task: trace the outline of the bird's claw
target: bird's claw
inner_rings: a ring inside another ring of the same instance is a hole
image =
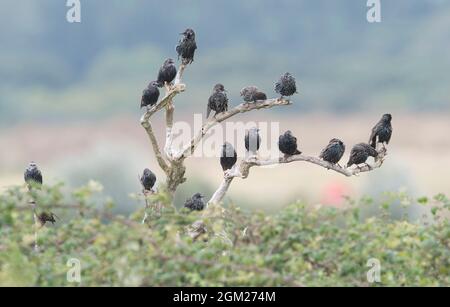
[[[224,178],[227,179],[231,178],[232,175],[231,170],[225,170],[224,173]]]

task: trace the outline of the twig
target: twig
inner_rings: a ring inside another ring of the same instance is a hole
[[[39,251],[38,237],[39,225],[39,220],[37,212],[37,205],[35,200],[33,196],[31,196],[31,200],[29,202],[33,213],[34,225],[34,250],[37,254]],[[30,196],[31,194],[31,188],[29,188],[30,190]]]
[[[142,192],[144,197],[145,203],[144,218],[143,216],[142,224],[146,224],[145,223],[148,217],[147,209],[148,211],[149,207],[149,206],[147,197],[145,189],[144,188]]]

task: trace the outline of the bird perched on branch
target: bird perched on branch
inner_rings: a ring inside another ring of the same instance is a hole
[[[354,146],[351,151],[349,160],[347,164],[347,168],[353,165],[356,165],[365,164],[370,167],[366,162],[369,156],[376,158],[378,156],[378,152],[370,145],[365,143],[359,143]]]
[[[205,207],[204,196],[199,193],[197,193],[193,195],[191,199],[186,200],[184,207],[189,209],[192,211],[200,211],[204,209]]]
[[[159,98],[160,94],[160,92],[158,88],[158,82],[153,80],[143,92],[141,100],[141,108],[146,107],[152,106],[156,104]]]
[[[28,186],[30,190],[34,187],[38,188],[42,185],[43,181],[42,173],[41,172],[38,168],[35,162],[31,162],[24,172],[24,179]]]
[[[297,90],[295,78],[289,73],[285,73],[279,80],[276,84],[275,87],[275,91],[283,97],[286,96],[291,96],[298,92],[297,91]]]
[[[392,134],[393,130],[391,122],[392,118],[391,114],[384,114],[379,122],[373,127],[369,142],[373,148],[376,148],[376,143],[381,143],[384,148],[385,144],[389,144]]]
[[[298,150],[297,145],[297,139],[296,137],[292,135],[292,132],[288,130],[283,134],[279,136],[279,140],[278,144],[279,148],[280,151],[287,156],[298,155],[302,153]]]
[[[326,161],[333,164],[337,164],[341,159],[345,151],[345,146],[344,144],[341,140],[334,138],[330,140],[328,145],[322,151],[319,157],[325,161]]]
[[[224,172],[230,169],[236,164],[237,160],[237,154],[234,148],[230,143],[226,142],[222,145],[222,150],[220,159],[220,163]]]
[[[178,58],[182,57],[181,58],[184,65],[191,64],[194,60],[194,55],[197,48],[197,47],[195,39],[195,33],[192,29],[188,28],[184,32],[179,34],[184,36],[179,42],[177,46],[176,45],[176,50],[178,54]]]
[[[260,91],[259,90],[256,86],[247,86],[240,91],[240,96],[244,98],[242,99],[246,102],[255,102],[259,100],[267,100],[267,98],[266,94]]]
[[[143,174],[140,179],[142,185],[145,191],[152,191],[152,189],[154,186],[156,182],[156,175],[150,170],[146,168],[145,170],[144,168]]]
[[[221,84],[216,84],[213,89],[213,91],[210,97],[209,98],[207,108],[207,119],[210,115],[212,109],[216,112],[214,116],[220,113],[224,112],[228,110],[228,100],[224,86]]]
[[[247,151],[255,155],[258,150],[259,150],[261,143],[261,138],[259,134],[259,129],[255,127],[254,127],[249,130],[246,131],[245,140],[245,147]]]
[[[159,71],[157,79],[158,87],[163,87],[166,83],[169,84],[174,80],[177,74],[177,70],[173,60],[174,59],[168,58],[161,67]]]

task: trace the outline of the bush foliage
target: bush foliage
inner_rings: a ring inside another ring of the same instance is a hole
[[[81,261],[81,285],[86,286],[366,286],[450,286],[450,227],[448,219],[450,202],[443,194],[430,199],[424,198],[413,200],[402,194],[390,195],[377,202],[367,198],[351,202],[343,209],[307,205],[303,203],[292,204],[272,216],[261,212],[244,212],[232,205],[225,208],[216,206],[200,213],[177,210],[168,205],[169,197],[163,192],[148,199],[151,208],[147,210],[149,217],[145,225],[141,223],[144,209],[127,217],[112,214],[113,203],[109,200],[100,200],[95,194],[101,190],[101,185],[93,182],[67,195],[62,186],[46,187],[32,194],[41,211],[51,211],[59,217],[55,225],[46,225],[38,230],[39,252],[34,252],[34,224],[29,202],[30,196],[23,187],[11,188],[0,196],[0,286],[80,286],[67,280],[68,260],[75,258]],[[367,281],[368,261],[372,258],[379,259],[381,266],[381,282],[372,284]],[[424,213],[414,220],[405,213],[394,220],[390,207],[399,203],[402,212],[410,212],[411,206],[420,206]],[[186,232],[201,217],[208,231],[194,240]]]

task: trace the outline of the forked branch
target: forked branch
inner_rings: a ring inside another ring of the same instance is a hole
[[[170,148],[172,138],[173,116],[174,109],[173,102],[174,97],[185,90],[185,85],[181,83],[183,73],[185,69],[185,65],[181,64],[174,82],[173,86],[166,85],[166,92],[165,97],[156,104],[147,110],[141,117],[141,124],[146,131],[149,138],[158,163],[162,170],[168,175],[171,171],[171,167],[168,161],[171,159]],[[163,154],[159,145],[151,124],[150,120],[153,115],[166,107],[166,144],[164,148],[165,157]]]

